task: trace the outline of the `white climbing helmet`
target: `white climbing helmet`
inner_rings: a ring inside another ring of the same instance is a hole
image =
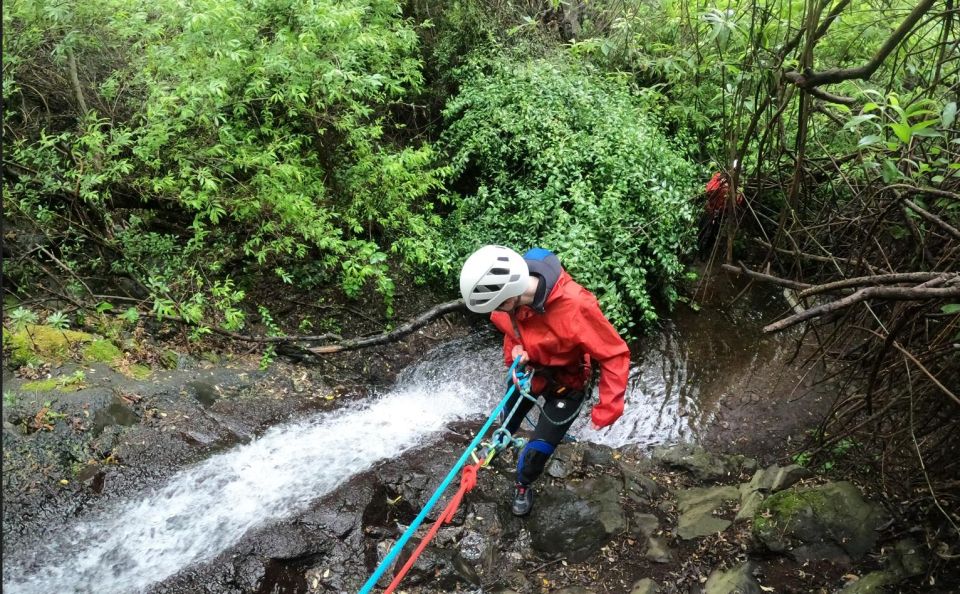
[[[516,252],[500,245],[487,245],[474,252],[464,263],[460,276],[460,291],[469,310],[478,313],[488,313],[493,311],[509,298],[521,295],[526,291],[529,283],[529,270],[525,260]]]

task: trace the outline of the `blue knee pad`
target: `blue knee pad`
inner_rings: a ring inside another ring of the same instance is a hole
[[[518,457],[517,470],[517,481],[523,484],[529,485],[538,478],[543,471],[547,461],[554,451],[556,446],[542,440],[534,440],[527,443]]]

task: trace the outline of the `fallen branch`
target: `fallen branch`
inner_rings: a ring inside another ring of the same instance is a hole
[[[752,279],[775,284],[797,290],[803,290],[811,288],[811,285],[753,271],[747,268],[742,262],[738,262],[739,267],[728,264],[721,264],[722,269],[731,273],[738,274],[743,273]]]
[[[844,279],[821,285],[814,286],[799,293],[801,298],[813,295],[852,287],[875,286],[891,284],[925,282],[943,276],[945,281],[960,276],[960,273],[916,272],[866,276]]]
[[[764,327],[763,331],[767,333],[779,331],[797,324],[849,306],[868,299],[879,299],[903,301],[913,301],[929,299],[946,299],[960,297],[960,285],[941,288],[915,287],[911,288],[897,287],[870,287],[862,289],[848,296],[829,303],[808,309],[802,313],[794,315]]]
[[[390,332],[368,337],[343,340],[338,343],[305,349],[316,355],[328,354],[379,345],[399,340],[416,330],[426,325],[433,320],[454,311],[459,311],[465,308],[462,298],[441,304],[431,309],[412,320],[402,325]]]

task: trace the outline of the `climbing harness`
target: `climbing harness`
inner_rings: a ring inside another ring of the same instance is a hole
[[[495,456],[506,449],[515,448],[520,452],[526,443],[525,439],[513,436],[505,428],[514,415],[523,399],[531,400],[539,408],[541,416],[557,426],[572,421],[579,412],[588,397],[582,397],[580,403],[569,417],[561,421],[552,420],[529,390],[534,370],[526,371],[520,367],[519,355],[508,370],[509,388],[475,437],[438,487],[419,514],[396,542],[357,594],[369,594],[385,572],[393,563],[406,544],[438,501],[457,473],[462,469],[460,487],[400,570],[396,573],[390,585],[384,590],[384,594],[390,594],[394,591],[442,525],[451,522],[465,494],[475,486],[479,469],[488,466]],[[503,413],[507,403],[515,393],[519,395],[509,412],[504,415],[500,422],[501,426],[492,433],[489,440],[484,441],[483,437],[494,423]],[[473,459],[473,464],[466,465],[468,459]],[[528,416],[526,421],[533,425]]]

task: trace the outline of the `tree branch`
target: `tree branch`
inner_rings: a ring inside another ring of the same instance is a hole
[[[819,73],[807,72],[803,74],[793,71],[785,73],[784,77],[810,93],[814,87],[827,84],[832,84],[848,80],[857,79],[868,80],[879,67],[890,53],[894,51],[917,23],[932,6],[935,0],[920,0],[916,6],[890,37],[884,43],[870,61],[858,67],[842,69],[831,69]]]
[[[794,315],[764,327],[763,331],[767,333],[779,331],[797,324],[849,306],[868,299],[879,299],[905,301],[913,301],[931,299],[944,299],[960,297],[960,285],[941,288],[929,288],[915,287],[911,288],[893,287],[871,287],[862,289],[844,298],[825,304],[808,309],[802,313]]]
[[[339,343],[306,349],[310,352],[318,355],[329,354],[347,350],[353,350],[387,343],[396,341],[404,337],[435,319],[451,312],[463,310],[465,307],[462,299],[458,299],[441,304],[433,308],[390,332],[363,338],[357,338],[344,340]]]
[[[952,277],[957,279],[960,273],[949,274],[940,272],[911,272],[909,273],[900,273],[866,276],[845,279],[821,285],[814,286],[799,293],[799,297],[804,297],[851,287],[874,286],[909,282],[913,283],[929,281],[942,276],[945,282]]]
[[[936,224],[948,233],[955,239],[960,240],[960,230],[950,225],[935,215],[925,210],[908,199],[903,199],[904,205],[908,207],[929,222]]]
[[[835,264],[839,262],[848,264],[852,266],[864,266],[869,272],[874,272],[875,268],[864,260],[835,257],[822,256],[808,253],[797,250],[791,250],[784,248],[777,248],[775,251],[783,254],[825,263]],[[771,244],[758,238],[754,238],[755,242],[769,249]]]
[[[741,272],[752,279],[775,284],[797,290],[803,290],[811,288],[811,285],[753,271],[747,268],[742,262],[738,262],[739,267],[728,264],[722,264],[722,269],[728,272],[739,275]]]
[[[83,93],[78,74],[78,70],[75,55],[72,49],[67,49],[69,75],[74,92],[82,115],[85,115],[88,111],[87,105]]]

